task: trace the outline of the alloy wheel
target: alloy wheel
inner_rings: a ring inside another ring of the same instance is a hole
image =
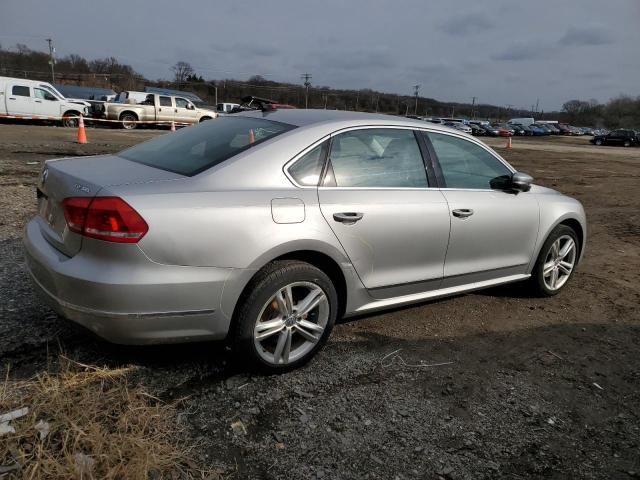
[[[544,285],[551,291],[559,290],[568,280],[574,268],[576,259],[577,251],[576,244],[573,238],[568,235],[562,235],[552,245],[545,259],[543,270]]]
[[[255,348],[262,360],[273,365],[284,365],[297,361],[311,352],[322,337],[329,319],[330,310],[329,303],[326,293],[317,284],[310,282],[296,282],[279,289],[263,306],[254,327],[253,334]]]

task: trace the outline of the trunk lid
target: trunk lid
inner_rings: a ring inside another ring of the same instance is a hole
[[[133,162],[117,156],[103,155],[104,156],[69,158],[46,161],[37,183],[38,215],[41,219],[40,228],[47,241],[67,256],[73,256],[80,251],[82,244],[82,236],[69,230],[64,216],[63,199],[70,197],[93,197],[106,187],[120,185],[171,180],[185,178],[180,175]],[[108,191],[102,193],[108,196]]]

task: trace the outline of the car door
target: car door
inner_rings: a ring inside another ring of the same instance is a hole
[[[168,96],[159,96],[158,100],[156,120],[168,122],[175,121],[175,108],[172,97]]]
[[[450,222],[446,200],[438,189],[430,187],[427,171],[417,136],[411,129],[391,128],[360,128],[332,135],[325,174],[317,190],[322,214],[345,250],[362,282],[374,297],[381,298],[419,292],[439,287],[443,273],[443,264],[449,236]]]
[[[182,123],[188,123],[190,124],[195,123],[199,120],[197,117],[197,112],[194,105],[186,99],[179,97],[175,97],[175,121]]]
[[[497,188],[514,172],[487,147],[465,138],[444,133],[428,132],[426,136],[435,161],[434,168],[441,185],[441,190],[448,203],[451,223],[451,234],[444,269],[443,288],[527,273],[527,269],[532,257],[538,232],[539,216],[538,201],[532,193],[526,192],[515,193]]]
[[[7,100],[7,109],[9,115],[29,115],[33,114],[34,106],[32,95],[32,90],[29,85],[18,83],[14,83],[9,89]]]
[[[34,115],[49,117],[60,117],[61,114],[60,109],[60,105],[58,99],[49,92],[41,88],[35,87],[33,88],[34,96]]]

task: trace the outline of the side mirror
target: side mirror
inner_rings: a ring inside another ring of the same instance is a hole
[[[190,110],[195,110],[195,106],[192,104],[188,104],[187,103],[186,108]]]
[[[533,181],[533,177],[525,173],[519,172],[515,172],[511,177],[511,188],[517,191],[526,192],[531,189],[531,185]]]

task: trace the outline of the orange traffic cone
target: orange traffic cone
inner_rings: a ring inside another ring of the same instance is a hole
[[[174,121],[171,121],[170,130],[173,132],[177,131],[176,130]]]
[[[510,136],[509,135],[508,140],[506,146],[507,149],[511,149],[512,147],[512,137]]]
[[[78,131],[77,136],[77,143],[80,144],[85,144],[87,143],[87,139],[84,122],[82,114],[80,114],[79,119]]]
[[[253,144],[255,141],[255,135],[253,129],[250,129],[249,136],[249,144]]]

